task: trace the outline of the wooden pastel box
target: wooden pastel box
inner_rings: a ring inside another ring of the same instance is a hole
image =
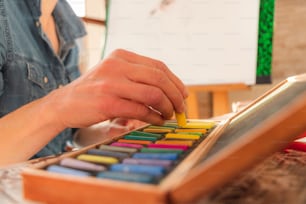
[[[202,120],[189,120],[186,127],[179,127],[175,121],[167,121],[164,126],[157,126],[148,125],[114,138],[106,139],[96,144],[49,159],[45,159],[22,172],[24,197],[28,199],[48,203],[182,203],[191,203],[213,191],[226,183],[271,154],[283,148],[305,130],[306,124],[306,74],[294,77],[288,78],[255,100],[245,108],[228,119],[220,121]]]

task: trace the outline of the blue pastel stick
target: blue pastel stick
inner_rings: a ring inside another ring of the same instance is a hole
[[[144,183],[153,183],[155,179],[154,176],[146,174],[127,173],[123,172],[118,172],[112,171],[114,172],[106,171],[105,172],[101,172],[97,174],[97,177],[100,178],[105,178],[109,179],[127,181],[131,182]]]
[[[84,177],[92,175],[88,172],[74,169],[61,166],[56,165],[52,165],[47,167],[47,171],[52,172],[64,174],[68,174],[71,175]]]
[[[166,167],[170,167],[172,165],[173,161],[171,160],[165,160],[149,159],[141,159],[131,158],[127,158],[123,160],[122,163],[127,164],[136,164],[149,165],[153,165]]]
[[[133,154],[132,158],[149,159],[153,159],[170,160],[177,160],[179,155],[178,153],[136,153],[134,154]]]
[[[160,176],[164,174],[165,172],[165,168],[161,166],[145,165],[126,164],[125,164],[112,164],[110,168],[111,171],[116,171],[130,173],[142,173],[151,175],[156,176]]]

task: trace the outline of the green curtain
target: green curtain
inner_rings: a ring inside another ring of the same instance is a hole
[[[259,84],[267,83],[271,83],[272,60],[272,50],[273,36],[274,18],[274,14],[275,0],[261,0],[260,3],[259,27],[258,30],[258,47],[257,62],[256,83]]]

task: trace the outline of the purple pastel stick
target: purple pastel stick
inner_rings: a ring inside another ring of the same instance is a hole
[[[172,149],[176,149],[187,150],[188,148],[188,146],[186,145],[180,145],[164,144],[148,144],[147,147],[150,148],[161,148]]]
[[[65,158],[61,160],[60,163],[61,166],[68,167],[81,170],[94,171],[102,171],[106,170],[106,167],[89,162],[83,161],[77,159],[71,158]]]

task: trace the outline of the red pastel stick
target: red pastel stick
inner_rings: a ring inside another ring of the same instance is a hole
[[[295,141],[291,143],[285,148],[287,149],[291,149],[299,151],[303,151],[306,152],[306,144],[305,142]]]

